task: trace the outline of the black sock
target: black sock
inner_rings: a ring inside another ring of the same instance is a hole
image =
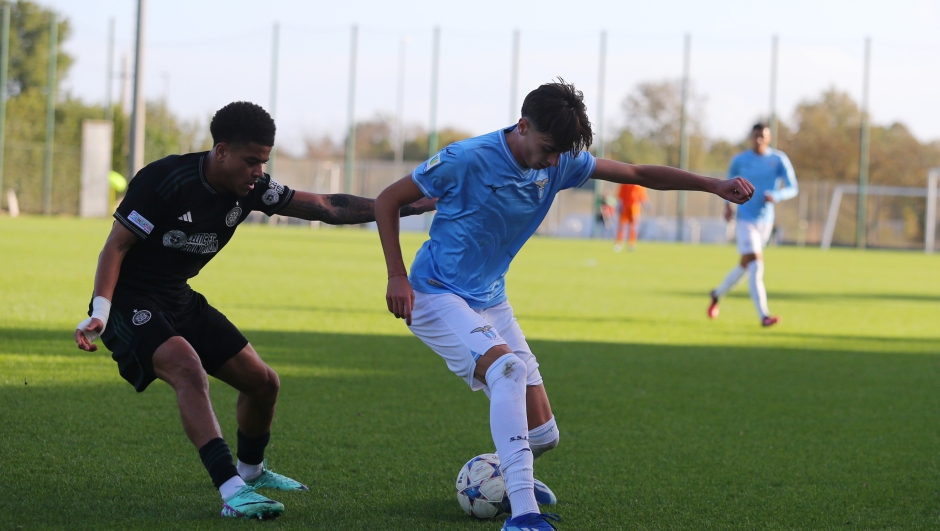
[[[252,465],[262,464],[264,458],[264,451],[270,439],[270,432],[258,437],[250,438],[238,430],[237,435],[238,446],[237,453],[238,460],[245,464]]]
[[[211,478],[216,488],[218,488],[228,480],[238,475],[237,470],[233,462],[231,451],[227,443],[221,438],[214,438],[199,449],[200,457]]]

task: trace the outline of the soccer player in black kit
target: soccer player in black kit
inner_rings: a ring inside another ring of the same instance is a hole
[[[89,318],[79,324],[74,335],[80,350],[96,351],[94,341],[99,335],[117,363],[121,375],[141,393],[158,377],[175,390],[184,431],[196,448],[224,502],[221,516],[266,519],[281,516],[284,505],[260,495],[255,489],[308,490],[302,483],[267,469],[265,458],[279,387],[279,377],[260,357],[238,329],[187,284],[229,241],[237,227],[253,210],[334,224],[356,224],[374,221],[373,200],[349,195],[323,195],[291,190],[262,172],[274,143],[275,125],[269,114],[256,104],[235,101],[219,110],[209,124],[214,146],[209,152],[172,156],[151,163],[138,172],[114,216],[116,220],[99,257]],[[237,403],[237,467],[222,434],[210,402],[207,375],[211,375],[240,391]],[[423,201],[402,208],[401,215],[417,214],[434,208],[433,202]]]

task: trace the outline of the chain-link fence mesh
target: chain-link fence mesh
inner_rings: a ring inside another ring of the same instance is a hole
[[[817,246],[821,243],[836,183],[824,181],[804,181],[799,181],[800,193],[796,198],[777,204],[774,243]],[[873,196],[868,198],[868,246],[904,249],[917,249],[924,247],[925,198],[914,197]],[[566,191],[558,195],[552,208],[537,232],[542,235],[570,237],[590,237],[592,233],[604,237],[613,237],[614,228],[593,219],[594,195],[592,183],[584,188]],[[733,232],[722,216],[725,201],[711,194],[688,192],[684,196],[683,241],[699,243],[718,243],[731,241]],[[278,158],[276,179],[294,188],[322,193],[345,192],[345,169],[343,160],[290,159]],[[680,192],[648,190],[649,204],[644,206],[639,234],[641,239],[674,241],[676,237],[676,220],[680,199]],[[400,166],[390,161],[356,161],[351,193],[374,198],[389,184],[407,174],[422,161],[407,161]],[[833,236],[833,245],[855,246],[857,200],[855,195],[846,195],[840,206]],[[605,191],[615,193],[615,185],[604,183]]]
[[[21,213],[38,214],[43,212],[44,169],[45,149],[43,142],[9,142],[5,144],[3,167],[3,207],[7,208],[6,190],[15,191]],[[78,215],[79,206],[81,149],[79,146],[55,145],[53,151],[51,213],[55,215]]]

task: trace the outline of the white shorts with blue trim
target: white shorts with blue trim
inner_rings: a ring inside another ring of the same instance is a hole
[[[736,232],[737,248],[739,255],[756,254],[761,254],[769,241],[773,225],[768,222],[761,222],[737,220],[735,232]]]
[[[495,346],[506,345],[527,365],[527,386],[542,385],[542,378],[538,370],[539,365],[531,351],[508,303],[503,302],[487,309],[473,309],[460,297],[452,293],[433,294],[416,292],[410,330],[427,345],[445,360],[449,369],[464,380],[474,391],[482,389],[489,395],[487,386],[473,377],[477,359]]]

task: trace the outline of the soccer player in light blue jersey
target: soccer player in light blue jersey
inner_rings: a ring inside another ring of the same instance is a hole
[[[556,516],[539,513],[538,503],[551,504],[557,500],[548,488],[533,478],[533,459],[558,445],[559,433],[536,361],[515,318],[505,290],[505,276],[513,258],[541,223],[558,192],[585,184],[590,178],[663,190],[680,189],[711,192],[740,205],[752,197],[753,187],[743,177],[727,180],[711,179],[669,167],[631,165],[594,157],[586,151],[594,137],[580,90],[560,80],[540,86],[525,98],[517,124],[488,134],[451,144],[403,178],[385,189],[375,201],[376,219],[388,269],[387,305],[390,312],[405,320],[411,331],[445,360],[449,368],[475,390],[483,390],[491,400],[490,426],[510,500],[512,515],[504,524],[503,531],[551,530]],[[417,253],[409,275],[404,264],[399,239],[398,209],[423,197],[438,199],[429,239]]]
[[[755,186],[755,195],[737,209],[736,234],[738,252],[741,256],[740,265],[733,268],[721,284],[710,293],[711,301],[707,314],[712,320],[719,315],[719,299],[729,291],[747,274],[751,297],[764,328],[779,323],[779,316],[770,316],[763,279],[763,249],[769,240],[774,220],[774,203],[795,197],[799,192],[793,168],[786,154],[770,147],[771,131],[766,123],[758,123],[753,126],[750,138],[753,148],[734,156],[728,171],[729,179],[744,177]],[[729,222],[734,214],[730,205],[726,203],[724,215]]]

